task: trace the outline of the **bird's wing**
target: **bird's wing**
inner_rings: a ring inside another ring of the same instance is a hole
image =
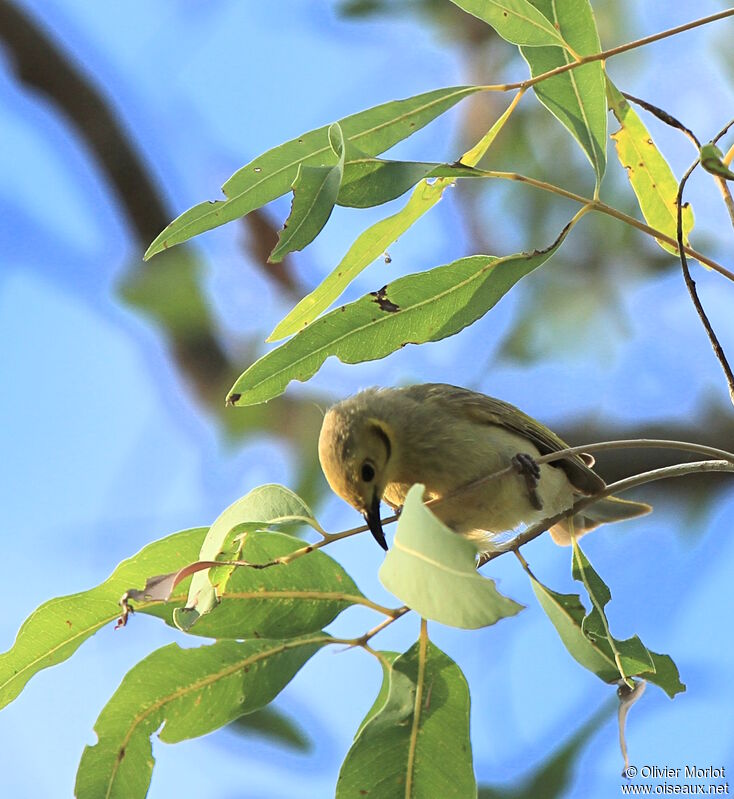
[[[569,447],[564,441],[544,425],[509,403],[483,394],[447,384],[419,384],[402,390],[418,402],[439,403],[454,413],[461,413],[479,423],[501,426],[509,429],[532,442],[541,454],[549,454]],[[604,481],[587,464],[588,460],[593,464],[592,457],[582,452],[582,456],[574,455],[552,463],[563,469],[576,489],[586,494],[596,493],[605,487]]]

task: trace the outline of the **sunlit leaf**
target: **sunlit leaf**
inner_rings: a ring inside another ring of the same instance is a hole
[[[256,569],[242,566],[227,570],[227,579],[215,585],[217,603],[210,613],[199,616],[192,612],[174,611],[175,622],[192,634],[215,638],[287,638],[317,631],[327,625],[344,609],[363,599],[363,595],[340,564],[321,551],[315,551],[284,566]],[[251,563],[265,563],[288,554],[303,546],[304,541],[282,533],[253,531],[246,534],[238,558]],[[145,608],[148,614],[170,617],[168,604],[150,604]]]
[[[514,44],[533,46],[553,45],[564,46],[565,42],[559,33],[543,14],[538,11],[528,0],[451,0],[458,6],[467,12],[481,19],[494,28],[501,37]]]
[[[597,184],[601,182],[606,164],[607,109],[603,68],[599,60],[578,67],[535,84],[533,88],[538,98],[574,136],[594,168]],[[593,12],[589,0],[529,0],[542,13],[579,56],[586,56],[600,52],[601,47]],[[575,61],[566,49],[555,47],[520,47],[521,52],[530,67],[533,77]]]
[[[473,256],[417,274],[408,275],[348,305],[338,308],[315,321],[288,341],[261,358],[240,376],[230,391],[228,402],[235,405],[248,405],[264,402],[282,393],[291,380],[308,381],[330,355],[336,355],[342,362],[351,363],[380,359],[409,343],[437,341],[455,334],[481,317],[519,280],[547,261],[560,246],[569,230],[569,224],[552,245],[543,250],[501,257]]]
[[[734,180],[734,174],[723,161],[724,154],[712,141],[700,147],[700,156],[701,166],[710,173],[728,180]]]
[[[607,79],[607,96],[610,107],[622,127],[610,136],[615,142],[618,159],[625,169],[632,188],[636,196],[645,221],[652,227],[675,239],[677,228],[677,204],[678,182],[667,162],[658,149],[649,132],[637,114],[611,81]],[[682,208],[683,243],[688,245],[688,236],[694,225],[693,209],[687,204]],[[677,248],[658,239],[658,244],[666,251],[676,254]]]
[[[424,485],[416,484],[409,490],[399,519],[393,544],[386,556],[379,572],[379,578],[384,587],[424,618],[435,620],[447,625],[468,629],[475,629],[496,623],[499,619],[517,614],[524,607],[498,592],[493,581],[479,574],[476,569],[477,549],[472,542],[450,530],[422,503]]]
[[[293,200],[290,214],[279,235],[278,243],[267,260],[272,263],[280,262],[290,252],[303,249],[316,237],[329,219],[337,199],[344,174],[345,145],[341,127],[337,123],[330,126],[328,133],[330,145],[337,159],[333,166],[312,166],[300,165],[292,187],[293,191]]]
[[[242,216],[289,191],[300,166],[333,166],[338,160],[329,143],[327,125],[280,145],[259,156],[236,172],[222,187],[226,200],[200,203],[182,214],[164,229],[145,252],[146,259],[167,248],[187,240],[196,235]],[[462,99],[480,90],[480,87],[464,86],[436,90],[402,100],[389,102],[338,120],[344,136],[369,157],[377,155],[406,138],[451,108]]]
[[[286,317],[279,323],[269,337],[267,341],[276,341],[291,335],[311,322],[337,299],[352,280],[377,258],[424,214],[440,200],[446,188],[454,183],[453,179],[439,178],[430,184],[422,181],[415,188],[407,204],[398,212],[374,224],[360,235],[336,267],[315,290],[302,299]],[[471,167],[475,166],[486,153],[514,109],[514,104],[510,104],[479,142],[462,156],[461,163]]]
[[[295,493],[280,485],[268,484],[254,489],[224,510],[212,525],[202,545],[199,557],[192,560],[213,561],[221,554],[233,528],[245,524],[254,530],[297,523],[306,524],[321,532],[321,530],[310,509]],[[185,609],[178,609],[174,615],[175,622],[186,631],[201,617],[213,609],[217,602],[217,594],[210,581],[208,571],[202,571],[193,576]]]
[[[45,668],[62,662],[71,656],[82,643],[104,626],[120,616],[119,599],[125,591],[134,586],[143,587],[147,577],[153,574],[181,567],[197,557],[208,528],[195,528],[174,534],[148,545],[135,555],[119,564],[107,580],[93,589],[50,600],[34,611],[22,625],[12,648],[0,656],[0,708],[16,698],[33,675]],[[165,612],[170,622],[170,609]]]
[[[306,639],[287,641],[222,641],[200,648],[184,649],[172,644],[155,651],[130,670],[94,725],[99,742],[85,748],[78,770],[75,791],[76,799],[143,799],[148,791],[154,762],[150,738],[160,727],[159,739],[170,744],[206,734],[227,724],[244,714],[265,706],[284,688],[308,659],[329,640],[324,634]]]
[[[380,694],[384,699],[379,709],[372,708],[368,714],[369,719],[361,728],[341,768],[335,799],[356,799],[367,796],[371,799],[422,799],[426,797],[465,799],[476,795],[469,730],[470,697],[465,678],[458,666],[429,641],[419,642],[392,663]]]

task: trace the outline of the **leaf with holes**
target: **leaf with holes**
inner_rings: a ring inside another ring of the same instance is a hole
[[[367,795],[373,799],[393,799],[397,797],[440,797],[444,799],[463,799],[476,795],[477,789],[473,768],[469,727],[470,701],[468,685],[459,667],[431,642],[424,639],[414,644],[408,652],[396,658],[385,671],[382,688],[378,697],[379,709],[375,706],[370,710],[341,768],[336,790],[336,799],[349,799]]]
[[[301,166],[333,166],[338,160],[329,143],[328,126],[323,126],[282,144],[259,156],[236,172],[222,187],[226,200],[201,203],[186,211],[166,227],[151,244],[144,256],[146,260],[165,249],[185,241],[201,233],[236,219],[288,192]],[[451,108],[462,99],[480,91],[481,87],[462,86],[439,89],[402,100],[385,103],[339,120],[344,137],[369,156],[377,155],[408,137]]]
[[[318,319],[289,340],[258,360],[238,378],[226,400],[233,405],[249,405],[264,402],[282,393],[291,380],[306,381],[316,373],[328,356],[335,355],[344,363],[356,363],[383,358],[406,344],[437,341],[457,333],[484,315],[523,277],[546,262],[559,248],[571,227],[570,223],[547,249],[501,257],[473,256],[424,272],[406,276],[348,305],[340,307]]]
[[[76,799],[143,799],[148,791],[154,763],[150,737],[160,728],[159,739],[167,743],[174,743],[204,735],[268,704],[290,681],[307,660],[329,641],[328,636],[323,634],[289,641],[220,641],[208,646],[192,649],[182,649],[174,643],[154,652],[131,669],[94,724],[99,742],[85,748],[77,774],[75,793]]]
[[[678,182],[667,162],[658,149],[648,131],[635,111],[611,81],[607,79],[607,97],[611,110],[622,127],[610,136],[615,142],[618,159],[627,172],[627,177],[636,196],[645,221],[652,227],[676,240],[677,234],[677,206]],[[688,236],[694,225],[694,216],[691,207],[687,203],[682,210],[683,243],[688,246]],[[657,239],[659,245],[668,252],[676,254],[678,248]]]
[[[601,61],[595,61],[544,80],[534,85],[533,89],[540,102],[571,132],[594,168],[597,184],[601,183],[606,164],[607,112],[604,75]],[[601,47],[592,8],[588,0],[529,0],[556,29],[579,56],[586,56],[600,52]],[[520,51],[530,67],[533,78],[576,60],[567,50],[557,47],[521,47]]]

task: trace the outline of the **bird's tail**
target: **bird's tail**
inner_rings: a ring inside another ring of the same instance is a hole
[[[556,544],[563,546],[571,545],[572,537],[578,538],[602,524],[629,519],[649,513],[653,508],[645,503],[624,500],[614,497],[606,497],[591,505],[575,516],[565,519],[549,529],[551,536]]]

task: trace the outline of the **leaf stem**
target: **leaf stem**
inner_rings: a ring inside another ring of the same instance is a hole
[[[422,704],[428,637],[426,619],[421,618],[419,642],[419,651],[418,668],[413,715],[406,768],[406,777],[404,799],[412,799],[415,756]]]

